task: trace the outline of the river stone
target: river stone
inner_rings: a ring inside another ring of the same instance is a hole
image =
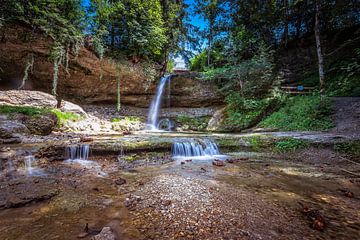
[[[56,108],[57,104],[57,102],[56,98],[52,95],[42,92],[38,91],[16,90],[10,90],[8,91],[0,91],[0,105],[25,106],[49,108]]]
[[[104,227],[101,232],[97,235],[91,238],[93,240],[114,240],[116,239],[115,236],[112,231],[110,227]]]

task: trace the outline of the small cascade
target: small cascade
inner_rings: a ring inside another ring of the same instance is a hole
[[[72,145],[67,147],[66,149],[67,157],[68,159],[63,162],[66,164],[75,165],[79,165],[87,169],[92,172],[97,176],[99,177],[103,177],[107,176],[107,173],[103,171],[101,167],[97,162],[89,160],[90,152],[90,145],[86,144],[83,144],[79,145]]]
[[[66,150],[67,152],[67,158],[70,160],[88,160],[90,153],[90,146],[87,144],[83,144],[78,146],[71,145],[73,146],[68,146]]]
[[[33,162],[35,161],[35,157],[34,156],[30,154],[31,155],[25,156],[24,162],[25,166],[25,170],[28,175],[32,175],[33,173]]]
[[[165,88],[167,81],[169,85],[168,94],[168,104],[170,108],[170,83],[171,75],[169,75],[161,78],[160,82],[158,86],[156,94],[150,106],[148,117],[147,126],[147,130],[160,130],[158,129],[158,125],[160,106],[161,108],[162,97],[165,91]]]
[[[215,142],[209,139],[199,140],[190,140],[180,141],[173,143],[172,148],[172,154],[173,158],[189,157],[193,158],[194,157],[201,157],[210,158],[216,156],[216,157],[221,156],[226,156],[221,154],[217,145]]]
[[[35,157],[31,154],[30,154],[24,157],[24,159],[25,171],[26,175],[31,176],[46,176],[45,172],[41,169],[36,167],[36,161]]]
[[[124,155],[124,151],[123,146],[120,146],[120,149],[117,159],[120,165],[122,163]]]

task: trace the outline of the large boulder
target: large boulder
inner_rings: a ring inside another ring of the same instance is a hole
[[[42,92],[38,91],[16,90],[12,90],[8,91],[0,91],[0,105],[24,106],[38,107],[45,108],[54,108],[57,106],[57,102],[56,98],[52,95]]]

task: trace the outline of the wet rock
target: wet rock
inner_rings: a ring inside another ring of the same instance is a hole
[[[41,135],[49,135],[53,130],[57,124],[58,120],[56,115],[50,112],[45,114],[33,117],[25,117],[23,121],[23,124],[29,129],[32,134]]]
[[[81,136],[80,138],[80,142],[92,142],[95,140],[91,137],[85,136]]]
[[[0,209],[7,208],[15,208],[22,207],[30,203],[35,202],[40,202],[48,200],[52,198],[58,194],[58,191],[52,191],[48,192],[40,192],[30,195],[30,193],[21,193],[19,196],[18,194],[14,195],[9,195],[7,199],[0,199]]]
[[[3,139],[8,139],[18,137],[14,134],[26,134],[30,133],[29,129],[23,124],[14,120],[7,120],[3,121],[0,121],[0,138]]]
[[[226,159],[226,162],[229,163],[234,163],[235,162],[234,159]]]
[[[122,185],[126,183],[126,180],[122,178],[117,178],[119,179],[115,180],[115,184],[118,185]]]
[[[215,160],[217,159],[213,160],[212,164],[215,166],[216,166],[220,167],[225,166],[225,162],[220,160]]]
[[[343,194],[345,196],[349,198],[353,198],[354,197],[354,193],[347,189],[340,189],[340,190]]]
[[[93,240],[115,240],[116,238],[111,228],[109,227],[104,227],[99,234],[91,238]]]
[[[124,203],[125,207],[127,207],[130,211],[135,210],[136,205],[141,201],[141,197],[139,196],[134,195],[130,195],[130,196],[126,198]]]
[[[38,151],[35,155],[36,158],[45,158],[49,161],[61,161],[65,159],[65,146],[61,146],[50,145],[40,148]]]

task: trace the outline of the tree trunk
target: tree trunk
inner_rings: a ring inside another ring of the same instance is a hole
[[[319,21],[320,10],[319,7],[319,3],[317,0],[316,5],[315,22],[314,33],[315,31],[316,47],[318,59],[319,76],[320,88],[320,94],[323,95],[324,93],[325,82],[324,65],[324,61],[321,46],[320,36]]]
[[[209,41],[208,46],[209,44],[208,49],[208,67],[210,67],[211,61],[211,56],[212,40],[212,28],[213,28],[212,24],[210,24],[209,31]]]

